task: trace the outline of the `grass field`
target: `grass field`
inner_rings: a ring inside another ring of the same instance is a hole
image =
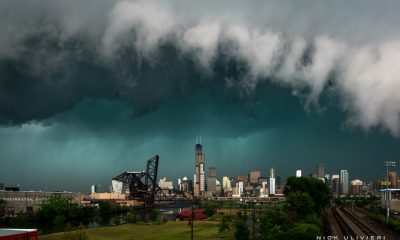
[[[109,240],[113,239],[124,240],[129,240],[140,239],[145,240],[172,239],[177,240],[190,239],[191,231],[187,221],[183,221],[181,222],[168,222],[164,224],[127,224],[111,227],[104,227],[100,228],[86,229],[85,232],[89,240]],[[218,221],[197,221],[194,225],[194,239],[234,239],[232,228],[224,233],[218,233]],[[63,233],[57,233],[53,234],[40,236],[40,240],[59,240],[63,235]]]

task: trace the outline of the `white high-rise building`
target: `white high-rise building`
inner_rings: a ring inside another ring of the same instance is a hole
[[[202,194],[205,190],[205,176],[204,165],[202,162],[200,165],[200,193]]]
[[[236,188],[238,189],[238,193],[240,197],[241,196],[243,192],[243,187],[244,185],[242,181],[236,183]]]
[[[121,194],[122,192],[123,186],[123,182],[118,181],[114,180],[112,180],[112,188],[113,192],[117,194]]]
[[[98,185],[92,185],[91,187],[91,191],[92,195],[93,193],[97,193],[98,191]]]
[[[178,190],[181,191],[182,191],[182,187],[181,184],[182,182],[180,178],[178,178]]]
[[[231,182],[229,177],[225,176],[223,178],[223,182],[222,187],[224,190],[225,191],[231,191]]]
[[[268,197],[269,193],[268,195],[268,183],[267,181],[263,181],[261,185],[262,187],[260,189],[260,197]]]
[[[271,178],[273,177],[269,178],[269,184],[270,182],[269,187],[269,193],[270,195],[274,195],[275,193],[276,187],[275,182],[275,178]]]
[[[340,170],[340,193],[341,195],[345,195],[349,193],[349,182],[348,171],[346,170]]]
[[[275,170],[273,166],[270,170],[270,178],[275,178]]]
[[[199,143],[196,143],[195,148],[195,168],[194,189],[194,195],[197,196],[201,196],[204,194],[205,190],[205,157],[203,153],[201,142],[201,140],[200,139]]]
[[[301,177],[302,175],[302,171],[300,170],[296,170],[296,177]]]

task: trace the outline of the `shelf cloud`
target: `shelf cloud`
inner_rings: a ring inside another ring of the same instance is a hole
[[[149,113],[171,99],[183,99],[199,91],[212,89],[218,93],[229,88],[241,99],[250,98],[260,85],[267,82],[290,88],[293,94],[303,99],[306,110],[313,106],[319,106],[321,95],[331,91],[339,99],[337,103],[347,116],[344,122],[349,125],[368,129],[378,127],[386,130],[395,136],[400,136],[400,96],[397,92],[400,87],[400,32],[397,24],[400,18],[395,10],[400,3],[393,1],[376,2],[371,0],[356,2],[337,1],[329,3],[309,0],[303,1],[258,1],[249,3],[240,1],[199,2],[177,1],[62,1],[39,0],[34,3],[16,0],[0,3],[0,74],[0,122],[4,125],[13,125],[34,121],[40,121],[72,108],[85,98],[106,98],[129,102],[137,115]]]

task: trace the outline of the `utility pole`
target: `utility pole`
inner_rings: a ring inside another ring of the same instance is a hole
[[[194,191],[192,191],[192,201],[191,216],[191,240],[193,240],[193,232],[194,228],[193,230],[194,220],[194,199],[195,201],[194,196]]]
[[[386,205],[387,210],[386,219],[386,224],[388,224],[389,217],[390,213],[389,202],[389,193],[388,184],[389,180],[388,175],[388,168],[390,167],[394,167],[396,166],[396,162],[392,161],[385,161],[384,164],[384,166],[386,166],[387,173],[386,184]]]
[[[232,204],[232,198],[230,198],[230,203],[229,201],[230,205],[230,218],[231,220],[231,216]]]
[[[252,228],[253,226],[252,237],[254,240],[255,232],[255,226],[256,214],[255,209],[255,205],[253,202],[252,220],[253,224]]]

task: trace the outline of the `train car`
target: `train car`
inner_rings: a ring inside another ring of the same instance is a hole
[[[37,229],[14,229],[4,228],[0,228],[0,240],[37,240],[39,239]]]

